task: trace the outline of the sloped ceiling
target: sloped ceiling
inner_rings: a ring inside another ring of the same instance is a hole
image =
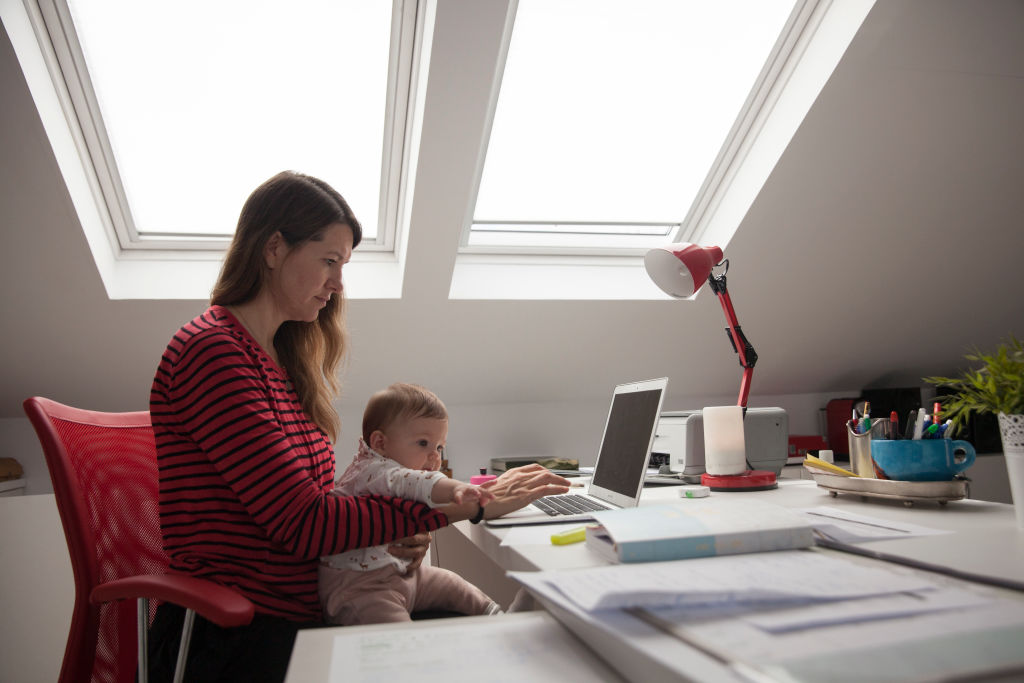
[[[1024,4],[1010,0],[975,2],[916,0],[878,3],[769,179],[728,248],[729,286],[741,323],[761,358],[754,376],[754,394],[791,394],[919,384],[921,376],[954,371],[971,345],[992,346],[1011,332],[1024,337],[1024,190],[1024,136],[1020,135],[1024,94]],[[734,393],[740,371],[725,336],[720,305],[707,294],[692,302],[449,301],[447,271],[418,268],[401,301],[357,300],[349,306],[354,351],[345,376],[345,402],[359,403],[375,389],[397,379],[422,382],[437,390],[450,405],[605,399],[611,384],[669,374],[670,398]],[[0,310],[5,328],[0,340],[0,417],[21,417],[21,400],[33,394],[103,410],[144,409],[155,364],[170,335],[204,306],[200,301],[108,301],[6,33],[0,38]]]

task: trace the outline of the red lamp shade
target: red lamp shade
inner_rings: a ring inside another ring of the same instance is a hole
[[[667,294],[680,298],[689,297],[696,293],[707,280],[714,266],[723,260],[723,250],[718,247],[704,247],[688,243],[678,243],[648,250],[644,260],[646,271],[654,283]]]

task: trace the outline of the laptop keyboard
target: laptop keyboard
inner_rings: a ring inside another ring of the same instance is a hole
[[[561,494],[554,496],[550,496],[538,499],[532,503],[551,516],[583,514],[600,510],[607,510],[611,508],[584,496],[573,494]]]

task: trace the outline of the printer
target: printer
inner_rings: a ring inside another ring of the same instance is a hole
[[[705,472],[704,432],[702,414],[700,410],[662,412],[659,418],[652,454],[652,462],[656,454],[668,462],[669,469],[686,477],[690,476],[697,477]],[[767,470],[779,475],[788,458],[788,416],[784,409],[773,407],[747,408],[744,417],[744,435],[747,460],[752,469]]]

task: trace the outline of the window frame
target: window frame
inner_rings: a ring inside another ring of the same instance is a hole
[[[133,219],[98,103],[66,0],[25,0],[38,11],[29,13],[40,49],[51,56],[49,71],[69,128],[74,138],[98,213],[117,258],[221,259],[232,238],[228,233],[204,235],[148,232],[140,235]],[[408,184],[409,142],[421,47],[423,43],[425,2],[421,0],[393,0],[385,108],[384,134],[381,145],[380,183],[377,237],[363,240],[360,252],[393,253],[401,240],[401,221]]]
[[[800,59],[799,48],[809,37],[804,32],[813,33],[817,25],[811,18],[829,4],[829,0],[796,0],[787,20],[755,81],[693,201],[683,219],[665,238],[662,243],[697,242],[738,167],[760,130],[796,61]],[[596,246],[546,246],[539,244],[494,244],[488,245],[470,244],[475,227],[498,224],[524,226],[540,224],[556,225],[570,223],[566,221],[527,221],[501,220],[496,217],[479,221],[475,220],[476,204],[486,160],[486,153],[498,104],[500,82],[506,66],[514,27],[513,11],[500,48],[498,84],[489,103],[483,157],[478,166],[473,188],[471,208],[460,236],[458,251],[459,255],[498,255],[517,256],[532,255],[570,257],[599,255],[633,257],[645,254],[651,245],[606,247]],[[570,239],[567,232],[552,232],[555,236]],[[631,223],[610,223],[606,225],[635,225]],[[628,233],[616,233],[625,237]]]

